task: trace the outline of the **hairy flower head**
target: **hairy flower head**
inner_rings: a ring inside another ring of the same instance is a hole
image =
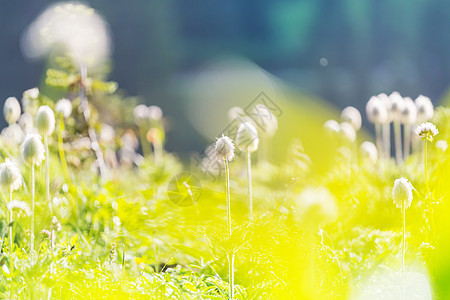
[[[222,137],[218,138],[216,142],[215,147],[216,154],[218,159],[223,160],[231,161],[234,157],[234,155],[235,147],[233,142],[232,139],[227,136],[222,135]]]
[[[430,98],[427,97],[422,95],[420,95],[415,99],[415,103],[417,108],[417,121],[420,122],[425,122],[429,120],[433,117],[434,113],[434,108]]]
[[[56,113],[60,115],[62,114],[64,118],[68,118],[71,115],[72,111],[72,105],[71,101],[65,98],[61,98],[56,104],[55,109]]]
[[[388,113],[387,108],[385,104],[379,97],[373,96],[369,99],[369,100],[366,105],[366,113],[368,118],[371,123],[378,124],[383,124],[387,122],[388,120]]]
[[[359,130],[361,128],[362,122],[362,118],[360,113],[359,110],[352,106],[347,106],[349,107],[344,108],[341,113],[341,119],[346,122],[350,123],[354,128],[355,130]]]
[[[411,183],[410,183],[408,179],[401,177],[403,178],[397,179],[395,180],[394,185],[392,190],[392,194],[393,200],[396,205],[398,208],[402,208],[404,206],[405,208],[409,208],[411,204],[413,198],[413,194],[412,193],[413,187]]]
[[[418,136],[422,138],[422,140],[428,140],[432,143],[434,139],[433,139],[439,132],[435,125],[433,123],[429,122],[425,122],[421,124],[416,128],[415,133]]]
[[[255,152],[258,148],[259,139],[257,130],[253,124],[249,122],[243,122],[245,123],[241,123],[237,131],[236,136],[236,146],[242,151]]]
[[[22,145],[21,144],[22,154],[23,158],[27,164],[39,166],[41,162],[45,159],[44,151],[44,147],[41,141],[41,137],[37,134],[30,133],[26,135],[25,139]]]
[[[5,162],[0,164],[0,183],[1,187],[13,191],[18,189],[22,184],[22,177],[20,171],[17,167],[15,163],[6,158]]]
[[[362,156],[363,157],[369,160],[373,163],[377,163],[376,162],[378,158],[378,154],[377,147],[372,142],[366,141],[362,143],[360,147],[360,152]]]
[[[48,136],[52,134],[55,127],[55,119],[53,111],[49,106],[45,105],[44,106],[40,106],[37,112],[36,117],[36,126],[40,134],[44,136]]]
[[[9,125],[16,123],[19,119],[21,114],[21,109],[19,101],[14,97],[8,97],[4,103],[3,112],[5,119]]]

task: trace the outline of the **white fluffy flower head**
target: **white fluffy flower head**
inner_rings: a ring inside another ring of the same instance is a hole
[[[333,120],[327,120],[324,124],[323,126],[327,134],[332,135],[332,136],[339,133],[340,127],[339,123],[337,121]]]
[[[55,109],[56,113],[60,115],[62,114],[65,117],[63,118],[67,118],[71,115],[72,111],[72,105],[71,101],[65,98],[61,98],[56,104]]]
[[[22,145],[21,144],[22,154],[23,158],[27,164],[39,166],[41,162],[45,159],[44,151],[44,147],[41,141],[41,137],[37,134],[30,133],[26,136],[24,141]]]
[[[163,112],[161,108],[158,106],[153,105],[148,107],[148,116],[151,121],[159,121],[161,120],[163,116]]]
[[[234,153],[235,147],[233,142],[232,139],[227,136],[222,135],[222,137],[218,138],[216,142],[215,147],[216,154],[218,159],[223,160],[231,161],[234,157]]]
[[[354,126],[347,122],[342,122],[340,125],[339,132],[341,137],[344,141],[348,143],[352,143],[355,141],[356,137],[356,132]]]
[[[18,189],[22,184],[22,177],[20,171],[14,163],[8,159],[6,159],[4,163],[0,164],[0,184],[3,188],[14,191]]]
[[[355,130],[359,130],[361,128],[362,122],[362,118],[360,113],[359,110],[352,106],[347,106],[349,107],[344,108],[341,113],[341,119],[346,122],[350,123],[354,128]]]
[[[379,98],[374,96],[369,99],[369,100],[366,105],[366,110],[367,116],[370,122],[372,123],[379,124],[383,124],[387,122],[388,120],[388,112],[385,103]]]
[[[394,92],[389,95],[389,110],[394,122],[399,122],[401,118],[401,115],[404,109],[405,105],[405,101],[403,97],[397,92]]]
[[[258,149],[258,145],[259,141],[257,130],[253,124],[249,122],[243,122],[245,123],[241,123],[237,131],[236,136],[236,146],[242,151],[254,152]]]
[[[5,119],[9,125],[16,123],[19,119],[21,114],[21,109],[19,101],[14,97],[11,97],[7,98],[4,104],[3,111]]]
[[[392,190],[392,194],[393,200],[397,207],[400,208],[405,207],[405,209],[409,208],[411,205],[411,201],[412,203],[413,196],[412,192],[413,188],[412,184],[410,183],[408,179],[401,177],[403,178],[397,179],[395,180],[394,185]]]
[[[405,96],[404,101],[404,105],[403,109],[401,113],[401,117],[400,119],[402,124],[412,125],[416,123],[417,117],[417,108],[414,102],[411,98]]]
[[[149,110],[147,106],[143,104],[140,104],[135,107],[133,111],[133,115],[135,119],[136,124],[140,125],[145,123],[148,120],[149,116]]]
[[[435,125],[433,123],[429,122],[424,122],[417,127],[415,131],[416,135],[422,138],[422,140],[428,140],[431,142],[433,142],[434,138],[439,132]]]
[[[45,105],[44,106],[40,106],[37,112],[36,117],[36,126],[40,134],[44,136],[48,136],[52,134],[55,127],[55,119],[53,111],[49,106]]]

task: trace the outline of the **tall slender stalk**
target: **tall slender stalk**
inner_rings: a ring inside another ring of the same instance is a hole
[[[64,175],[66,180],[70,179],[69,178],[68,168],[64,150],[63,146],[63,142],[64,122],[64,115],[60,114],[58,138],[58,149],[61,163]]]
[[[382,125],[382,130],[384,149],[384,154],[386,159],[388,160],[390,157],[391,148],[390,141],[390,123],[386,123]]]
[[[48,142],[48,138],[49,139],[48,135],[44,135],[44,140],[45,148],[46,154],[45,152],[46,160],[45,158],[46,168],[45,172],[46,182],[46,201],[50,206],[50,213],[52,217],[53,215],[53,207],[52,202],[50,198],[50,180],[49,169],[50,163],[49,165],[50,157]],[[54,233],[55,233],[54,229],[51,229],[51,237],[50,239],[51,241],[50,246],[52,250],[54,247]]]
[[[394,121],[394,126],[395,144],[395,148],[396,160],[397,164],[401,163],[402,161],[403,156],[402,151],[401,132],[401,126],[399,122],[398,121]]]
[[[148,156],[151,152],[149,143],[147,142],[146,135],[145,131],[144,124],[139,124],[138,127],[139,127],[139,131],[141,143],[143,154],[144,157],[148,157]],[[142,123],[141,121],[140,123]]]
[[[402,249],[402,271],[405,271],[405,262],[406,244],[406,209],[404,201],[402,204],[403,228],[403,232]]]
[[[426,191],[426,199],[429,199],[430,197],[429,185],[428,180],[427,162],[427,145],[428,143],[426,139],[425,140],[424,158],[425,175]]]
[[[230,188],[230,179],[229,164],[228,159],[224,159],[225,164],[226,182],[226,189],[227,211],[227,223],[229,236],[230,240],[232,235],[231,216],[231,209]],[[234,299],[234,283],[233,285],[234,279],[234,254],[232,254],[232,257],[228,257],[229,265],[229,291],[230,299]]]
[[[405,161],[409,156],[411,147],[411,126],[408,124],[404,124],[404,153],[403,153]]]
[[[253,201],[252,182],[252,176],[251,157],[251,152],[247,150],[247,166],[248,184],[249,203],[250,207],[250,219],[253,220]]]
[[[34,249],[34,237],[35,209],[35,167],[33,163],[31,167],[32,169],[31,173],[32,189],[32,205],[31,210],[32,208],[31,216],[32,214],[31,226],[30,245],[30,252],[31,254]]]
[[[12,205],[12,190],[10,187],[9,194],[9,202],[10,204],[9,213],[9,261],[10,266],[9,267],[9,273],[11,277],[10,288],[10,299],[14,299],[13,291],[14,291],[12,278],[13,268],[14,270],[13,253],[13,242],[14,238],[13,233],[13,209],[11,203]]]
[[[376,142],[380,157],[384,157],[384,152],[382,140],[381,133],[381,125],[379,124],[375,124],[375,128]]]

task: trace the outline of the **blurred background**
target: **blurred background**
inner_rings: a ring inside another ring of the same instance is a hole
[[[222,1],[214,0],[193,2],[177,0],[155,1],[130,0],[126,1],[93,0],[85,3],[95,9],[109,23],[112,40],[111,71],[107,78],[118,82],[123,94],[139,97],[139,102],[161,106],[166,115],[172,116],[172,130],[168,136],[167,149],[181,152],[198,151],[204,146],[205,138],[185,112],[182,103],[187,101],[184,88],[194,77],[198,82],[198,71],[221,57],[239,57],[263,75],[294,90],[293,102],[300,102],[304,99],[323,99],[340,108],[351,104],[362,110],[371,95],[396,90],[406,96],[428,95],[436,105],[444,98],[449,85],[450,71],[450,2],[446,0],[418,0],[414,1],[394,0],[313,0],[293,1],[255,0],[243,1],[236,0]],[[53,1],[41,0],[0,1],[0,100],[12,96],[20,98],[24,90],[43,84],[46,60],[28,60],[21,50],[21,38],[26,28]],[[243,108],[257,96],[258,87],[241,103]],[[227,95],[226,87],[221,97],[233,99],[234,94]]]

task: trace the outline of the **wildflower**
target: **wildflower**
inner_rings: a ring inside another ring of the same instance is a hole
[[[30,133],[34,130],[33,119],[32,115],[30,113],[26,112],[22,114],[18,121],[24,133]]]
[[[162,119],[163,113],[160,107],[156,106],[149,106],[148,109],[148,116],[151,121],[159,121]]]
[[[413,197],[412,193],[413,187],[409,181],[405,178],[401,177],[403,178],[397,179],[395,180],[393,189],[392,190],[392,195],[394,202],[398,208],[403,208],[401,207],[409,208],[411,204]]]
[[[62,115],[63,115],[64,118],[68,118],[72,112],[72,105],[71,101],[65,98],[62,98],[56,103],[55,110],[57,114]]]
[[[6,159],[4,163],[0,164],[0,184],[3,188],[14,191],[21,187],[22,183],[22,177],[20,171],[14,163],[8,159]]]
[[[23,211],[29,216],[30,214],[30,209],[27,203],[23,201],[15,200],[11,200],[7,205],[8,210],[12,210],[15,208],[19,209]]]
[[[36,126],[40,134],[44,136],[48,136],[51,135],[55,127],[55,119],[53,111],[49,106],[45,105],[40,107],[39,108],[36,115]]]
[[[430,98],[427,97],[422,95],[419,95],[415,100],[415,104],[417,108],[417,121],[420,122],[425,122],[429,120],[433,117],[434,112],[434,108]]]
[[[21,146],[22,151],[22,155],[26,163],[30,165],[34,165],[39,166],[41,162],[45,159],[44,151],[44,147],[41,141],[41,137],[37,134],[30,133],[32,134],[27,134],[23,143]]]
[[[215,149],[217,154],[217,158],[223,160],[231,161],[234,157],[234,153],[235,147],[232,140],[227,136],[222,135],[222,137],[218,138],[215,145]]]
[[[242,151],[255,152],[258,148],[258,146],[259,140],[257,131],[255,127],[252,123],[248,122],[243,122],[245,123],[241,123],[237,131],[236,136],[236,146]]]
[[[401,113],[401,123],[410,125],[415,124],[415,123],[417,119],[417,110],[416,106],[414,102],[411,98],[405,96],[404,101],[404,105],[403,109]]]
[[[431,142],[433,142],[433,139],[439,132],[435,125],[433,123],[429,122],[425,122],[421,124],[416,128],[415,133],[418,136],[422,138],[422,140],[427,140]]]
[[[134,108],[133,113],[135,120],[135,122],[139,125],[140,125],[145,123],[149,117],[149,109],[146,105],[142,104],[139,104],[141,105],[138,105]]]
[[[350,106],[344,108],[341,113],[341,119],[346,122],[350,123],[354,128],[356,131],[360,129],[362,124],[362,119],[359,110],[354,107]]]
[[[15,123],[19,120],[21,113],[21,109],[20,104],[16,98],[14,97],[8,97],[4,103],[3,112],[5,119],[9,125],[11,125]]]
[[[353,143],[355,141],[356,137],[356,133],[355,129],[350,123],[346,122],[342,122],[340,125],[339,132],[341,136],[343,139],[344,140],[349,143]]]
[[[43,229],[42,231],[41,229],[41,234],[45,235],[44,236],[43,238],[50,238],[51,236],[51,234],[49,230]]]
[[[403,97],[397,92],[394,92],[389,95],[389,108],[392,118],[394,122],[399,122],[401,118],[401,115],[405,106],[405,102]]]
[[[361,144],[360,149],[362,156],[368,159],[373,163],[376,163],[378,156],[378,152],[376,147],[372,142],[366,141]]]

